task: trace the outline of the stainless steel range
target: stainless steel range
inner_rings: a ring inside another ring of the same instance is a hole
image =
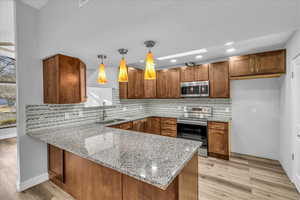
[[[208,118],[212,116],[212,107],[186,106],[188,107],[184,107],[184,111],[183,115],[179,118],[177,120],[177,135],[181,138],[194,140],[203,142],[202,143],[202,145],[199,151],[199,154],[203,156],[207,156],[208,148]]]

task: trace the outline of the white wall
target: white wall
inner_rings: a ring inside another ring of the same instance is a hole
[[[292,104],[291,83],[291,62],[296,55],[300,53],[300,31],[298,31],[288,42],[286,46],[287,52],[287,71],[286,75],[282,78],[281,91],[281,95],[280,99],[281,103],[281,107],[280,114],[281,112],[280,129],[280,160],[283,167],[291,180],[292,178],[292,157],[293,149],[292,126],[292,111],[294,108],[290,105]]]
[[[47,157],[46,144],[25,135],[26,122],[25,115],[25,104],[38,104],[42,103],[42,68],[41,61],[38,56],[37,34],[36,19],[37,11],[34,9],[24,4],[18,0],[16,0],[16,27],[17,35],[16,33],[17,55],[17,92],[17,129],[18,133],[17,142],[17,165],[18,173],[17,188],[22,190],[31,185],[39,183],[47,178]]]
[[[0,42],[13,42],[13,44],[15,40],[14,19],[14,2],[11,0],[0,0]],[[5,51],[1,49],[0,50],[0,55],[2,55],[14,58],[15,56],[15,54],[11,52]],[[12,50],[15,48],[11,47],[4,47]]]
[[[232,108],[232,134],[231,138],[232,146],[232,151],[238,153],[251,155],[278,160],[279,158],[279,120],[280,80],[276,77],[271,79],[236,80],[231,82]]]

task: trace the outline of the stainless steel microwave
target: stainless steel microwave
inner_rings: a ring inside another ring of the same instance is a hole
[[[196,82],[182,82],[181,85],[181,97],[209,97],[209,81],[200,81]]]

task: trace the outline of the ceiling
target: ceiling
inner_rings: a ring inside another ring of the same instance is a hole
[[[48,0],[22,0],[23,2],[29,5],[34,8],[39,9],[46,5],[48,2]]]
[[[204,48],[209,51],[203,55],[202,62],[214,59],[223,58],[232,55],[269,49],[282,48],[293,32],[300,27],[300,0],[243,0],[191,0],[187,1],[177,0],[132,0],[128,1],[120,0],[107,0],[101,1],[91,0],[84,6],[80,8],[77,0],[68,1],[50,0],[39,12],[39,22],[40,56],[44,57],[59,52],[77,56],[84,60],[90,68],[97,68],[96,54],[103,53],[108,56],[107,64],[113,66],[118,66],[120,59],[117,49],[122,48],[128,48],[127,62],[139,65],[139,60],[144,59],[147,50],[142,43],[146,40],[151,39],[157,41],[157,45],[152,50],[155,57],[159,57]],[[229,41],[234,41],[237,51],[232,54],[226,54],[224,44]],[[178,64],[194,59],[194,56],[178,59]],[[170,66],[169,61],[157,62],[158,67]]]

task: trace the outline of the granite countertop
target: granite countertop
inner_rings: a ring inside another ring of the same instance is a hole
[[[110,128],[100,124],[94,123],[77,126],[70,126],[40,130],[29,132],[27,134],[46,143],[53,145],[82,157],[90,160],[129,176],[158,187],[165,190],[191,159],[201,145],[201,142],[162,136],[118,129]],[[128,121],[148,117],[146,116],[136,116],[132,117],[124,118]],[[125,121],[116,123],[114,124],[122,123]]]

